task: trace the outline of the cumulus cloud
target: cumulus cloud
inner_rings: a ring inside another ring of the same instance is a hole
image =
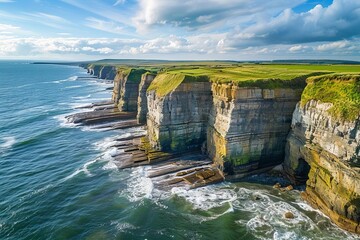
[[[242,47],[252,45],[281,44],[293,44],[328,41],[335,41],[352,38],[360,35],[360,1],[356,0],[334,0],[330,6],[326,7],[318,5],[307,12],[300,13],[296,13],[289,9],[284,10],[282,13],[268,21],[260,21],[244,29],[230,33],[227,38],[229,46],[238,47]]]
[[[297,52],[305,50],[309,48],[308,46],[300,45],[296,45],[289,48],[290,53],[291,52]]]
[[[155,25],[168,25],[180,27],[185,27],[189,29],[198,29],[205,26],[214,25],[221,23],[225,24],[228,22],[245,22],[264,14],[278,13],[285,6],[291,8],[305,1],[306,0],[295,0],[291,1],[283,0],[272,1],[252,0],[253,1],[245,0],[184,0],[180,1],[158,0],[139,0],[139,11],[133,19],[139,31]]]
[[[316,49],[320,51],[326,51],[339,49],[343,49],[349,46],[350,44],[350,42],[345,40],[344,41],[340,41],[329,43],[319,45]]]
[[[50,54],[69,54],[78,53],[92,55],[101,54],[105,55],[110,54],[129,44],[131,44],[131,40],[111,39],[92,39],[88,38],[84,39],[72,38],[10,38],[6,39],[0,39],[0,56],[3,55],[22,56]]]
[[[0,22],[0,31],[11,31],[19,29],[19,27],[8,24],[1,24]]]

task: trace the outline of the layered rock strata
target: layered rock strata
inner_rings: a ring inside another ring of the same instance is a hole
[[[282,162],[284,158],[284,148],[287,135],[290,129],[291,118],[296,104],[299,101],[302,90],[289,88],[267,89],[240,87],[230,84],[219,84],[215,83],[212,85],[213,101],[210,113],[209,122],[207,129],[207,151],[210,158],[222,169],[228,173],[233,174],[237,177],[244,176],[250,171],[276,165]]]
[[[137,120],[139,124],[146,124],[146,119],[148,111],[147,102],[147,98],[146,93],[149,86],[156,76],[155,74],[147,73],[146,73],[142,75],[140,84],[139,85],[139,94],[137,104],[138,104],[137,111]]]
[[[311,100],[302,107],[298,104],[294,112],[292,122],[292,128],[287,140],[284,168],[292,180],[296,183],[300,183],[306,181],[306,190],[302,195],[313,207],[318,208],[332,219],[336,224],[345,229],[353,232],[360,233],[360,154],[360,122],[359,118],[351,121],[346,120],[342,120],[330,114],[328,110],[332,107],[332,103],[323,103],[319,101]]]
[[[202,144],[206,139],[206,129],[208,121],[208,115],[212,104],[211,83],[207,82],[188,82],[184,81],[164,96],[158,94],[156,90],[151,90],[147,92],[148,115],[147,119],[148,135],[152,147],[166,151],[182,151],[196,148],[200,149]]]
[[[98,77],[100,76],[100,72],[103,67],[102,65],[90,65],[89,64],[88,71],[90,74],[95,76]]]
[[[115,66],[111,66],[109,65],[107,66],[103,66],[100,71],[99,74],[99,78],[101,79],[110,80],[114,80],[114,79],[116,75],[117,71]]]
[[[112,99],[117,107],[118,107],[120,111],[128,111],[132,112],[137,111],[139,91],[139,85],[141,81],[141,75],[147,72],[143,69],[128,69],[126,70],[119,70],[114,80],[114,87],[112,97]]]

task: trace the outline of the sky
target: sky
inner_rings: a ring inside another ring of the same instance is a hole
[[[285,59],[321,59],[360,60],[360,0],[155,0],[0,0],[0,59],[63,60],[94,60],[108,58],[143,59],[194,60],[262,60]]]

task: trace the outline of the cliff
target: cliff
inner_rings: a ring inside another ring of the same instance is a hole
[[[211,85],[207,78],[201,77],[197,78],[180,74],[172,74],[164,73],[158,75],[151,84],[147,91],[148,114],[147,122],[148,130],[148,136],[151,146],[162,151],[182,151],[190,149],[200,148],[203,143],[206,139],[206,127],[208,120],[208,113],[210,110],[212,100]]]
[[[147,95],[146,97],[147,90],[151,83],[154,79],[156,76],[156,74],[148,73],[146,73],[141,76],[141,81],[139,85],[139,92],[137,104],[138,104],[137,111],[137,122],[140,124],[146,124],[146,120],[148,112],[147,101]]]
[[[334,75],[324,77],[309,79],[308,84],[304,91],[301,102],[297,106],[293,114],[292,127],[287,140],[284,167],[287,174],[294,183],[302,183],[306,181],[306,190],[303,194],[304,199],[326,214],[339,226],[350,231],[360,233],[360,149],[360,77],[356,75]]]
[[[109,65],[95,64],[89,64],[85,65],[80,65],[85,68],[86,68],[88,73],[92,75],[101,79],[110,80],[114,80],[115,77],[117,72],[116,66]]]
[[[115,77],[114,82],[114,86],[113,90],[112,99],[117,107],[118,107],[120,111],[128,111],[132,112],[137,111],[139,91],[139,85],[141,81],[141,75],[147,72],[145,69],[130,68],[130,69],[127,68],[123,69],[119,69]]]
[[[213,100],[213,106],[210,112],[209,122],[207,130],[207,142],[208,154],[220,168],[231,174],[244,174],[252,170],[261,169],[279,164],[283,161],[286,138],[290,129],[291,117],[296,104],[300,99],[302,89],[279,88],[273,89],[266,89],[245,87],[241,87],[231,84],[218,84],[214,83],[212,86]]]
[[[322,211],[341,227],[350,231],[360,233],[360,129],[360,79],[358,66],[270,65],[257,65],[251,64],[219,66],[170,66],[166,64],[155,69],[160,72],[156,75],[146,71],[155,67],[143,66],[135,67],[117,66],[112,97],[116,107],[121,111],[137,112],[137,124],[147,123],[147,136],[140,139],[138,144],[126,143],[128,155],[119,157],[120,165],[128,167],[166,161],[187,154],[193,159],[192,152],[200,156],[200,151],[212,161],[211,172],[217,176],[213,182],[221,181],[223,171],[227,179],[235,179],[270,169],[274,166],[283,163],[286,175],[296,184],[306,184],[306,190],[302,195],[308,202]],[[88,69],[95,75],[106,77],[115,68],[100,68],[92,64]],[[339,72],[345,71],[357,74],[330,75],[330,71]],[[171,184],[179,180],[170,178]],[[164,162],[159,171],[163,172]],[[314,75],[323,75],[320,77],[309,77]],[[170,166],[168,172],[174,171]],[[183,165],[177,162],[174,166]],[[204,180],[203,184],[210,183]]]
[[[115,66],[110,66],[111,65],[107,66],[103,66],[100,71],[98,76],[100,79],[113,80],[114,80],[114,79],[116,75],[117,71]]]

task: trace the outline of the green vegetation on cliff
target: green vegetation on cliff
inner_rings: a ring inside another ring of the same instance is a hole
[[[207,76],[192,76],[181,74],[177,74],[163,73],[156,76],[156,77],[147,90],[147,91],[156,90],[157,95],[160,96],[164,96],[171,92],[173,90],[177,88],[181,83],[186,82],[208,82],[209,80]]]
[[[329,111],[330,114],[334,116],[343,120],[354,120],[359,117],[360,113],[360,74],[332,74],[328,75],[316,77],[312,77],[307,80],[307,85],[303,92],[301,100],[301,105],[303,106],[309,101],[313,99],[318,100],[325,103],[332,103],[333,105]]]
[[[307,85],[305,81],[307,77],[333,73],[348,72],[360,72],[360,65],[332,65],[290,64],[286,65],[272,64],[231,64],[233,65],[195,66],[183,65],[164,68],[163,73],[159,75],[151,85],[149,90],[156,90],[158,95],[165,95],[173,90],[185,80],[189,82],[194,81],[206,81],[222,83],[231,83],[241,87],[256,87],[265,89],[284,88],[303,89]]]

